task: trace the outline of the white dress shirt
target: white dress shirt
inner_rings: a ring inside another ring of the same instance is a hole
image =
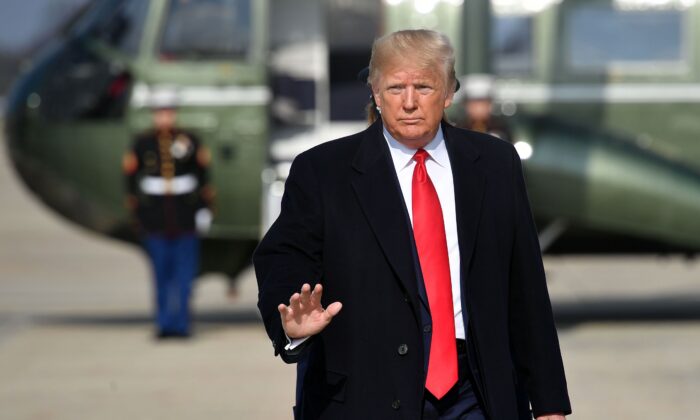
[[[456,339],[465,339],[465,329],[462,314],[460,271],[460,256],[457,231],[455,197],[452,170],[442,131],[440,127],[434,139],[423,148],[431,156],[425,162],[427,172],[436,190],[442,208],[448,252],[453,302]],[[413,159],[416,149],[411,149],[395,140],[385,128],[384,135],[389,147],[396,172],[409,216],[413,224],[412,205],[412,184],[413,174],[416,163]]]
[[[452,171],[441,127],[440,127],[434,139],[424,147],[430,156],[425,162],[428,174],[436,190],[439,199],[443,214],[449,261],[454,313],[455,331],[456,338],[465,340],[465,329],[462,314],[460,271],[460,257],[457,230],[455,198]],[[412,182],[413,174],[416,162],[412,159],[417,150],[409,148],[395,140],[385,128],[384,135],[390,150],[391,156],[410,219],[413,224],[412,205]],[[294,339],[289,338],[284,350],[292,350],[305,341],[308,337]]]

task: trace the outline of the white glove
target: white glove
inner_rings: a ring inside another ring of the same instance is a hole
[[[195,217],[195,224],[197,232],[202,235],[208,233],[210,229],[212,222],[213,216],[211,211],[207,208],[201,208],[196,212]]]

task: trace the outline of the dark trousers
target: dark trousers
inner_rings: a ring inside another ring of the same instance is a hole
[[[168,334],[186,335],[190,333],[190,309],[189,304],[193,281],[198,271],[200,245],[198,237],[194,234],[184,234],[171,238],[159,235],[147,235],[144,239],[144,245],[152,263],[155,280],[156,325],[159,333]]]
[[[466,345],[461,339],[458,343],[458,359],[459,377],[458,382],[442,399],[438,400],[426,390],[423,409],[423,420],[487,420],[485,416],[473,385],[473,380],[468,360]]]

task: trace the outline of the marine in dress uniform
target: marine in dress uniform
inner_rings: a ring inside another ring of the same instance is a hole
[[[157,338],[187,337],[191,334],[190,309],[189,305],[193,281],[199,270],[200,243],[198,234],[207,230],[212,218],[213,190],[208,181],[209,152],[191,133],[174,127],[175,113],[174,108],[159,108],[154,111],[155,128],[137,136],[123,160],[123,168],[126,178],[128,194],[127,206],[132,212],[154,270]]]
[[[471,75],[465,81],[465,95],[462,101],[463,110],[464,110],[463,118],[456,123],[458,127],[474,131],[485,133],[512,143],[512,133],[508,124],[503,117],[493,114],[492,110],[493,106],[493,81],[491,76],[485,75]]]

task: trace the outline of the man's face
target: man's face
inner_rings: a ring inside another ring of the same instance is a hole
[[[453,92],[447,92],[445,75],[440,68],[428,69],[420,68],[412,63],[410,59],[405,58],[389,64],[380,72],[380,80],[372,88],[374,97],[377,104],[381,109],[381,117],[388,132],[398,141],[408,147],[417,149],[423,147],[433,139],[437,131],[442,118],[444,109],[452,103]]]
[[[176,116],[175,109],[165,108],[156,110],[153,115],[153,119],[155,127],[159,130],[168,130],[172,129],[175,123]]]
[[[473,99],[471,100],[467,100],[466,105],[466,111],[469,118],[473,120],[482,121],[489,120],[491,116],[492,103],[490,99]]]

